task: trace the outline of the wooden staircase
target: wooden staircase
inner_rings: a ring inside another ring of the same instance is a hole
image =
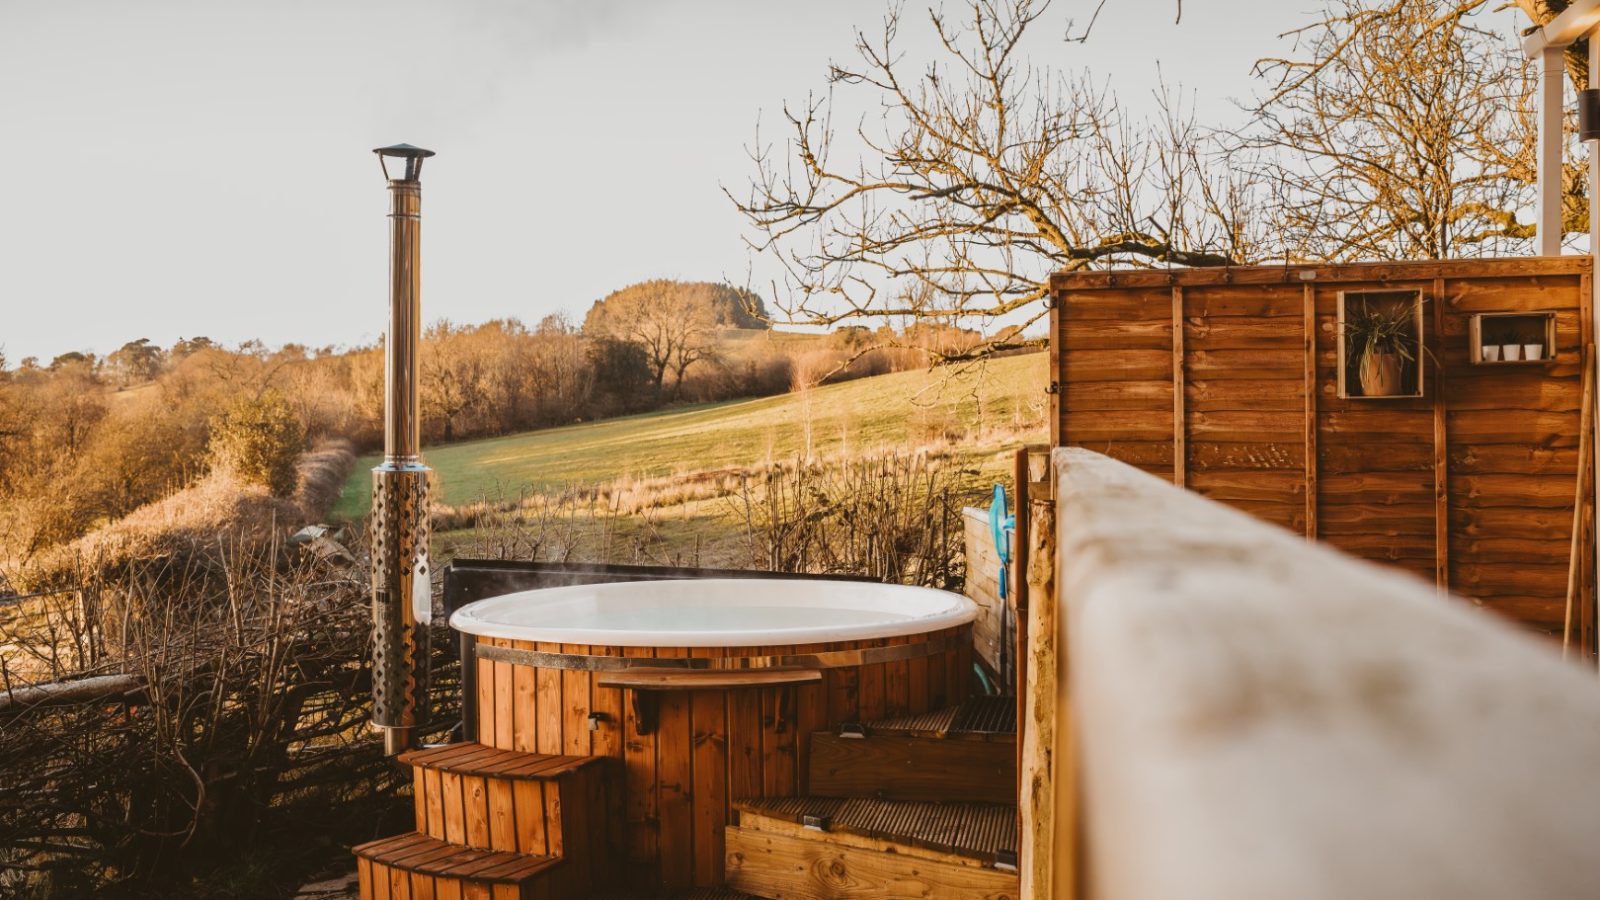
[[[611,881],[616,861],[604,814],[610,777],[607,758],[513,752],[469,742],[411,751],[397,758],[413,770],[416,831],[356,846],[361,900],[559,900],[584,896]]]
[[[847,726],[810,737],[808,796],[736,802],[738,823],[726,830],[728,886],[760,897],[805,900],[839,900],[843,898],[981,898],[1011,900],[1018,898],[1015,729],[1015,698],[986,696],[923,715]]]

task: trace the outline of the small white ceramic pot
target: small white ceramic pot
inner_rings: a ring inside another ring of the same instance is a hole
[[[1485,345],[1481,347],[1481,356],[1484,361],[1490,362],[1499,361],[1500,355],[1500,345]]]
[[[1508,361],[1519,361],[1522,346],[1518,344],[1506,344],[1501,346],[1503,360]]]
[[[1523,344],[1523,360],[1539,360],[1543,358],[1543,344],[1534,343],[1532,344]]]

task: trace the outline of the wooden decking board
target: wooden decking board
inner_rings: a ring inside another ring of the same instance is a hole
[[[446,860],[462,852],[466,848],[450,844],[442,844],[439,846],[430,848],[425,852],[416,855],[407,859],[406,863],[413,866],[426,865],[444,865]]]
[[[355,853],[380,861],[387,860],[404,851],[406,847],[421,841],[426,837],[413,831],[365,843],[354,848]]]
[[[734,804],[740,812],[799,824],[805,815],[831,815],[830,829],[893,843],[907,844],[991,864],[998,850],[1016,850],[1018,841],[1016,807],[1002,804],[913,802],[852,798],[791,797],[749,800]]]
[[[539,780],[557,777],[573,770],[567,764],[565,757],[540,754],[524,754],[524,760],[520,763],[512,766],[506,770],[501,777],[520,780]]]
[[[1008,696],[971,697],[957,707],[957,713],[950,730],[954,735],[1006,735],[1014,737],[1017,729],[1015,698]]]
[[[478,772],[490,777],[503,778],[510,773],[528,770],[533,762],[529,757],[537,755],[518,751],[496,750],[494,758],[478,758],[472,763]],[[563,757],[538,757],[542,763],[552,759],[559,760]],[[546,770],[541,766],[540,771]]]
[[[522,860],[501,858],[507,855],[499,852],[492,852],[481,858],[464,859],[447,867],[441,866],[442,871],[430,871],[430,866],[417,869],[425,874],[453,877],[480,882],[501,883],[517,883],[528,879],[557,861],[550,858],[537,859],[535,864],[528,864]]]
[[[434,877],[470,880],[500,884],[522,884],[560,861],[554,858],[501,851],[491,851],[464,847],[413,833],[384,839],[357,846],[353,851],[358,857],[387,868]]]
[[[863,835],[913,844],[930,850],[961,855],[957,849],[961,828],[959,819],[961,808],[955,805],[926,802],[909,802],[887,803],[872,800],[855,799],[846,802],[834,820],[834,828]]]
[[[768,897],[823,898],[855,898],[918,897],[927,900],[1015,900],[1020,896],[1017,875],[958,862],[946,862],[829,841],[826,835],[733,829],[728,830],[728,876],[730,885]]]
[[[919,809],[906,811],[909,819],[901,824],[908,839],[912,842],[929,849],[954,853],[963,831],[961,809],[946,805],[925,803],[916,805]]]
[[[403,764],[452,773],[459,776],[528,779],[557,777],[599,761],[598,757],[529,753],[491,747],[473,742],[464,742],[441,747],[437,747],[400,754],[399,761]]]
[[[442,755],[449,755],[457,750],[462,744],[449,744],[445,745],[438,745],[409,750],[402,753],[397,758],[400,763],[410,765],[421,765],[424,761],[431,760]]]
[[[628,890],[614,894],[594,894],[588,900],[763,900],[755,894],[745,894],[740,890],[735,890],[730,887],[691,887],[684,890],[668,890],[662,894],[638,894],[637,890]]]
[[[829,816],[846,802],[842,799],[801,796],[794,797],[760,798],[736,801],[732,806],[741,812],[799,823],[802,815],[818,810],[826,809]]]
[[[957,705],[947,706],[920,714],[887,718],[865,723],[868,734],[891,734],[920,737],[975,740],[1014,740],[1016,732],[1015,698],[1007,696],[970,697]]]
[[[1020,841],[1018,818],[1015,810],[1004,806],[988,807],[970,807],[968,813],[970,828],[963,836],[963,842],[974,850],[991,856],[1003,851],[1019,851]]]
[[[432,763],[436,767],[446,767],[456,770],[465,772],[474,771],[473,767],[481,761],[495,758],[502,752],[492,746],[468,744],[463,744],[456,753],[452,754],[445,759]]]

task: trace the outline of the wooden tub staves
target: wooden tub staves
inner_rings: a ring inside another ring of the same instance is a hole
[[[612,785],[593,805],[563,809],[563,822],[596,821],[617,850],[608,873],[638,888],[720,885],[724,878],[724,832],[736,801],[805,794],[810,735],[849,723],[929,711],[965,697],[971,669],[971,601],[943,592],[864,583],[719,579],[580,586],[495,598],[467,607],[451,621],[458,629],[475,634],[477,744],[498,750],[600,760]],[[487,816],[497,815],[491,796]]]

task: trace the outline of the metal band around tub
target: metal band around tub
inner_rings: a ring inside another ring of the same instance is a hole
[[[474,653],[478,659],[544,668],[584,671],[617,671],[635,668],[699,670],[728,670],[778,668],[838,668],[908,660],[925,657],[957,649],[969,638],[962,633],[914,643],[855,649],[771,656],[707,657],[617,657],[537,651],[476,643]]]

